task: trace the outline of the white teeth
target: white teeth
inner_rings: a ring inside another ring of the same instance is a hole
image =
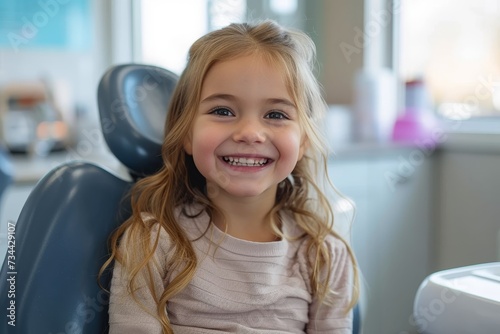
[[[222,159],[231,165],[238,166],[261,166],[265,165],[268,161],[268,159],[264,158],[258,158],[260,159],[254,158],[234,157],[227,156]]]

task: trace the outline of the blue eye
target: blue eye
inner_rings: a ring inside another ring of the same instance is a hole
[[[272,119],[289,119],[285,113],[280,111],[272,111],[267,114],[266,114],[265,118]]]
[[[222,107],[216,107],[209,113],[212,114],[213,114],[217,116],[234,116],[233,112],[230,109]]]

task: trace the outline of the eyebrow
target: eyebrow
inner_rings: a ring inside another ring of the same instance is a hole
[[[212,102],[210,101],[221,99],[226,100],[233,101],[237,100],[235,96],[228,94],[222,94],[217,93],[210,95],[202,100],[201,103],[208,102]]]
[[[210,95],[202,100],[200,103],[205,103],[220,99],[224,100],[233,101],[235,101],[239,99],[233,95],[229,94],[220,93],[216,93],[211,95]],[[295,108],[296,108],[295,104],[289,100],[285,98],[269,98],[264,101],[268,104],[281,104]]]

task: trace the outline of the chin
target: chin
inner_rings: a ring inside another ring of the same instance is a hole
[[[268,196],[267,191],[270,189],[265,189],[247,188],[243,189],[241,188],[235,189],[227,188],[223,190],[222,191],[235,198],[254,198],[262,196]]]
[[[255,197],[259,196],[263,194],[263,191],[254,191],[246,189],[247,190],[240,190],[232,191],[228,191],[229,194],[235,197],[244,198],[248,198]]]

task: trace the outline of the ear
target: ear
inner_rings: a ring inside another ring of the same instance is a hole
[[[304,155],[306,150],[309,148],[310,143],[308,137],[304,135],[301,141],[300,148],[299,146],[299,151],[298,160],[296,161],[300,161]]]
[[[184,149],[184,150],[188,155],[192,155],[192,142],[191,135],[188,135],[185,140],[183,145]]]

